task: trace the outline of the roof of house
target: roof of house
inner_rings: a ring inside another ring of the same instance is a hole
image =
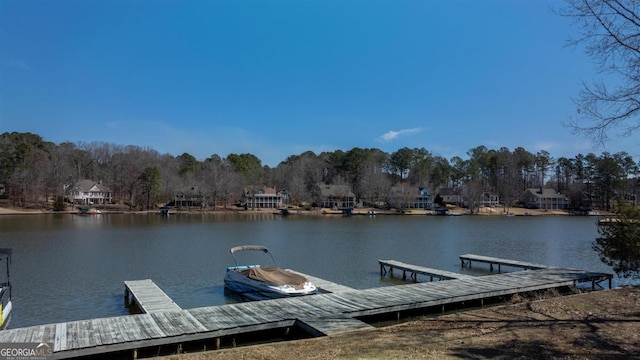
[[[458,189],[450,188],[443,188],[439,190],[438,193],[441,196],[457,196],[461,195]]]
[[[538,188],[527,188],[524,193],[523,196],[529,193],[535,197],[540,198],[562,198],[562,199],[566,198],[566,196],[562,194],[557,192],[555,189],[543,188],[544,189]]]
[[[389,191],[389,195],[394,196],[404,196],[408,195],[417,197],[422,196],[430,196],[430,192],[428,188],[420,187],[413,185],[405,183],[400,183],[393,186]]]
[[[87,179],[83,179],[83,180],[78,181],[75,186],[84,192],[90,192],[92,188],[97,187],[101,192],[105,192],[109,190],[103,185],[99,183],[92,180]]]
[[[259,195],[277,195],[277,193],[276,188],[269,187],[262,185],[263,186],[253,185],[249,185],[244,187],[244,193],[246,196]]]
[[[353,193],[348,185],[330,185],[320,184],[320,193],[322,197],[336,196],[341,197],[355,197],[355,194]]]

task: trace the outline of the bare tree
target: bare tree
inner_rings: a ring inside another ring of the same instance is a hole
[[[236,189],[235,188],[234,183],[236,185],[240,183],[238,176],[233,170],[233,166],[225,159],[220,158],[218,155],[212,155],[211,157],[206,159],[202,164],[203,182],[203,187],[205,191],[211,198],[213,209],[215,212],[218,203],[222,203],[224,208],[227,208],[230,199]]]
[[[568,40],[570,46],[584,45],[586,53],[595,60],[601,73],[614,77],[607,80],[608,86],[603,80],[590,84],[584,84],[582,90],[574,101],[578,107],[578,114],[570,119],[569,125],[578,133],[587,136],[597,145],[601,145],[609,139],[612,128],[620,128],[624,136],[629,136],[639,128],[638,114],[640,106],[640,4],[637,0],[565,0],[567,6],[556,10],[558,14],[572,19],[580,29],[580,38]]]
[[[380,205],[385,201],[391,185],[390,175],[385,171],[385,167],[388,161],[388,155],[380,150],[374,150],[363,165],[363,175],[360,181],[359,187],[361,191],[363,198],[371,204]]]

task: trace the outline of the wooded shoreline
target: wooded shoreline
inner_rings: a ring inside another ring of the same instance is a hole
[[[229,209],[207,210],[196,209],[186,210],[179,209],[171,210],[171,214],[198,214],[207,213],[214,214],[218,213],[235,214],[268,214],[277,212],[277,209],[261,209],[247,210],[240,208],[227,208]],[[382,210],[369,208],[353,209],[352,215],[356,215],[371,216],[372,214],[385,216],[386,215],[406,215],[410,216],[417,215],[431,215],[431,210],[411,209],[400,211],[394,209],[388,210]],[[30,215],[53,214],[78,214],[79,210],[56,211],[45,209],[29,209],[5,207],[0,207],[0,215]],[[517,208],[509,208],[509,214],[515,216],[571,216],[570,212],[562,210],[544,210]],[[449,215],[458,215],[497,216],[505,216],[504,209],[500,207],[489,208],[485,207],[472,214],[465,208],[452,208]],[[290,209],[289,213],[293,215],[309,215],[322,216],[341,215],[341,212],[328,209],[315,209],[311,210],[301,209]],[[121,210],[103,209],[99,206],[92,208],[100,212],[89,212],[89,214],[138,214],[159,213],[158,209],[150,210]],[[609,213],[599,212],[596,216],[610,215]]]

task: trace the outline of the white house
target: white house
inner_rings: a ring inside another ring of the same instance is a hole
[[[246,202],[247,208],[255,209],[256,208],[279,208],[283,206],[284,196],[282,192],[278,192],[275,188],[271,188],[266,186],[253,186],[244,186],[243,196]],[[284,194],[286,194],[285,190]]]
[[[110,191],[103,185],[92,180],[84,179],[71,186],[71,191],[67,196],[67,200],[74,203],[83,205],[102,204],[110,203],[112,199]]]

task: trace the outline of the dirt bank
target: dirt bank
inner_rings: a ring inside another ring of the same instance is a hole
[[[369,331],[358,332],[335,337],[293,341],[192,354],[168,356],[163,359],[199,360],[206,359],[238,360],[244,359],[488,359],[640,359],[640,287],[628,287],[613,290],[592,292],[583,294],[530,301],[426,319],[422,319]]]

